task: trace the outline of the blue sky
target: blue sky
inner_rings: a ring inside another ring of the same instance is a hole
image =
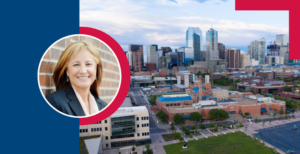
[[[247,52],[247,46],[254,40],[265,38],[267,45],[276,38],[276,34],[288,34],[288,20],[288,11],[235,11],[235,0],[122,0],[114,1],[92,0],[80,0],[80,26],[86,26],[96,28],[107,33],[115,39],[122,47],[124,51],[128,51],[128,44],[140,44],[144,45],[144,50],[146,53],[146,47],[151,44],[156,44],[160,47],[165,46],[169,46],[173,49],[180,47],[185,46],[186,30],[190,27],[198,27],[202,30],[203,40],[206,41],[206,31],[212,27],[217,30],[219,35],[218,42],[225,44],[225,48],[237,48]],[[206,48],[204,44],[204,49]]]

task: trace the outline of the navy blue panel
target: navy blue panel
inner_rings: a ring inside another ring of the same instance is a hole
[[[263,112],[268,111],[264,108],[261,108],[261,112]]]
[[[37,75],[39,62],[43,54],[49,46],[57,40],[67,35],[79,33],[79,0],[32,0],[30,1],[3,1],[0,8],[1,20],[1,78],[1,138],[3,139],[1,153],[36,153],[40,154],[79,153],[79,119],[70,118],[62,115],[53,110],[44,100],[39,89]]]

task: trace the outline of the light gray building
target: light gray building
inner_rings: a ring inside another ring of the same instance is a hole
[[[276,35],[276,45],[283,46],[287,45],[287,34],[280,34]]]
[[[133,52],[129,51],[127,53],[126,51],[126,56],[128,60],[130,67],[131,71],[132,69],[132,53]]]
[[[264,38],[261,38],[263,39],[253,41],[250,43],[250,47],[251,55],[250,54],[251,59],[254,59],[259,61],[259,64],[264,64],[265,62],[265,53],[266,43]]]

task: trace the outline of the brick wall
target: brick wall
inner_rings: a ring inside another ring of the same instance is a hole
[[[99,90],[100,98],[106,102],[106,103],[110,103],[115,95],[118,89],[120,81],[120,71],[118,63],[116,58],[111,50],[103,43],[91,37],[79,35],[72,35],[74,36],[67,37],[52,45],[46,52],[40,64],[39,73],[39,81],[40,87],[44,95],[46,95],[55,91],[55,86],[52,77],[54,69],[59,59],[61,54],[67,46],[74,42],[82,41],[86,41],[94,45],[99,51],[102,62],[103,68],[103,72],[102,81]]]

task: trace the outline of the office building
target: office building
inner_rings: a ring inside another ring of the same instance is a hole
[[[280,34],[276,35],[276,45],[283,46],[287,45],[287,34]]]
[[[225,59],[225,45],[221,43],[218,43],[219,57],[221,59]]]
[[[133,52],[132,53],[132,65],[133,71],[139,72],[142,71],[143,66],[144,64],[143,49],[143,45],[135,45],[131,44],[130,46],[129,44],[129,51]]]
[[[184,61],[185,63],[185,54],[184,50],[178,50],[177,48],[177,54],[176,52],[177,56],[177,66],[185,66]]]
[[[206,62],[209,63],[209,61],[214,60],[215,60],[219,59],[218,42],[218,32],[212,28],[206,32]]]
[[[199,27],[189,27],[187,31],[186,32],[186,47],[190,47],[193,48],[193,53],[194,53],[193,57],[194,61],[203,61],[203,45],[202,32]]]
[[[149,126],[149,114],[147,108],[144,106],[140,106],[138,107],[122,107],[118,109],[115,113],[108,118],[102,121],[89,125],[80,125],[80,129],[79,133],[80,137],[93,136],[97,135],[101,135],[102,139],[101,144],[99,148],[99,152],[102,152],[103,149],[117,148],[126,146],[130,146],[135,145],[135,146],[144,145],[151,142]]]
[[[250,55],[251,54],[241,54],[240,57],[240,68],[242,68],[246,66],[251,66]]]
[[[251,55],[250,58],[253,59],[257,60],[259,63],[260,64],[264,64],[265,62],[265,47],[266,45],[265,40],[263,37],[262,39],[253,41],[250,43],[250,47],[251,53],[250,51]]]
[[[131,71],[132,69],[132,53],[133,52],[129,51],[127,53],[126,51],[126,56],[128,60],[130,68]]]
[[[224,49],[228,51],[225,53],[228,53],[228,60],[227,58],[228,62],[228,67],[231,68],[240,68],[240,50],[238,49],[230,48],[228,49]]]
[[[153,45],[149,45],[147,48],[147,63],[155,63],[157,67],[158,65],[158,46],[154,44]]]
[[[275,66],[279,64],[284,64],[284,57],[276,56],[267,56],[267,62],[269,65],[270,66]]]
[[[166,53],[172,52],[172,49],[169,47],[161,47],[162,52],[162,56],[165,56]]]

